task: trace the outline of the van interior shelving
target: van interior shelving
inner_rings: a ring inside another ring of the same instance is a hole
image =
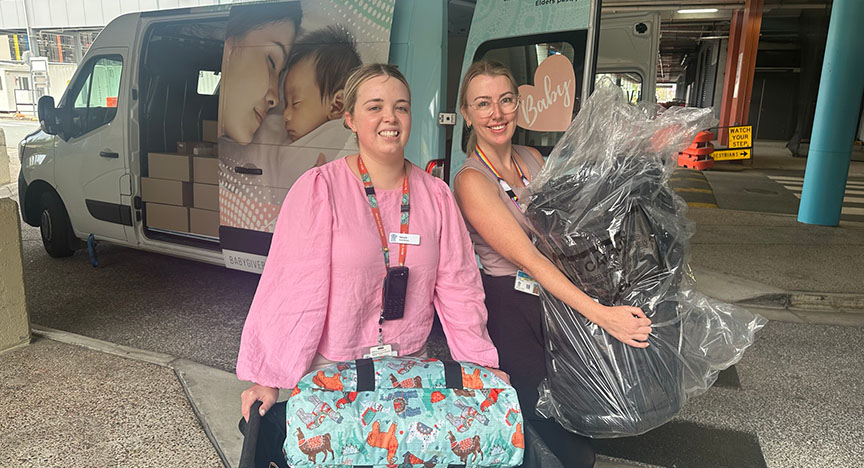
[[[202,94],[199,85],[202,73],[218,76],[221,67],[227,18],[206,21],[158,23],[150,27],[145,36],[139,75],[140,121],[140,168],[142,177],[148,177],[148,154],[153,153],[176,153],[179,149],[177,143],[183,141],[203,141],[202,122],[206,120],[218,121],[218,84],[214,89]],[[219,238],[151,227],[147,222],[147,207],[145,202],[143,209],[145,232],[148,238],[219,250]]]

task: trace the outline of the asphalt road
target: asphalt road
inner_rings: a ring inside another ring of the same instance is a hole
[[[864,454],[859,443],[864,434],[858,420],[863,411],[859,364],[864,360],[863,348],[853,345],[860,335],[860,328],[771,322],[757,337],[756,345],[748,351],[734,373],[704,395],[692,400],[675,421],[645,436],[597,442],[601,454],[663,467],[788,467],[821,466],[853,467]],[[228,371],[234,368],[243,323],[259,276],[106,244],[99,248],[101,267],[93,268],[83,252],[66,259],[52,259],[43,252],[37,228],[23,228],[26,285],[32,322],[132,347],[170,354]]]

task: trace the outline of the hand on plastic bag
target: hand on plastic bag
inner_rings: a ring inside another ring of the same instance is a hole
[[[628,306],[619,306],[609,307],[601,306],[602,310],[592,321],[598,325],[615,338],[621,342],[635,348],[645,348],[649,346],[648,337],[651,332],[651,321],[640,308]]]

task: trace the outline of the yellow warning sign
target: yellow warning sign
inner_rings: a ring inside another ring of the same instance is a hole
[[[728,127],[728,140],[730,148],[748,148],[752,147],[752,126],[746,126]]]
[[[711,157],[716,161],[729,160],[736,160],[751,159],[751,149],[747,149],[732,149],[716,151],[711,153]]]

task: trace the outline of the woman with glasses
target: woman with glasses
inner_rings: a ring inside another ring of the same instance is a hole
[[[499,352],[500,368],[510,375],[512,384],[517,391],[525,418],[566,467],[592,467],[595,457],[588,439],[569,432],[554,421],[544,419],[535,413],[539,384],[545,377],[545,356],[540,299],[536,294],[536,283],[629,346],[646,348],[651,322],[639,308],[625,306],[609,307],[599,304],[585,294],[535,248],[529,237],[529,225],[519,205],[519,198],[545,162],[537,149],[512,144],[519,102],[517,85],[510,71],[500,63],[483,60],[471,65],[463,78],[459,98],[460,111],[471,133],[468,146],[469,157],[454,178],[455,193],[483,269],[482,280],[486,295],[489,333]]]

